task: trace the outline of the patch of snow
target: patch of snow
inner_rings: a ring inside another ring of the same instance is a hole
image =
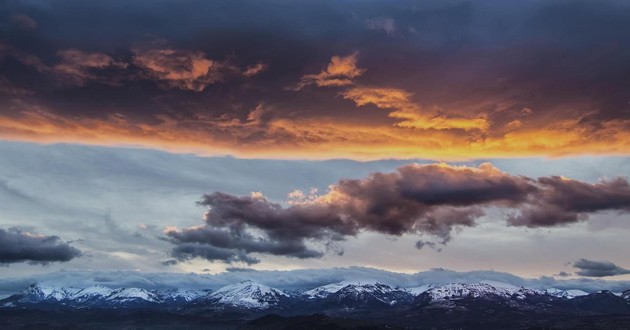
[[[405,288],[406,291],[415,296],[418,296],[423,293],[439,285],[435,284],[426,284],[421,286],[415,287]]]

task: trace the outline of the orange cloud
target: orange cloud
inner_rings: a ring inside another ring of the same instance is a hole
[[[379,108],[394,110],[389,113],[389,117],[401,120],[395,125],[405,128],[432,129],[444,130],[442,129],[485,130],[488,128],[489,124],[486,118],[480,117],[474,118],[452,117],[437,113],[429,113],[416,104],[410,101],[411,94],[403,90],[388,88],[356,87],[341,93],[344,97],[355,102],[357,106],[363,106],[372,104]]]
[[[51,69],[58,78],[62,78],[65,82],[80,86],[85,84],[87,81],[97,79],[92,70],[104,69],[111,67],[122,69],[126,68],[127,64],[122,62],[118,62],[108,55],[101,53],[87,53],[79,50],[71,49],[59,51],[56,55],[62,60]]]
[[[243,76],[247,77],[251,77],[259,74],[267,70],[268,66],[268,65],[260,63],[256,63],[258,64],[247,66],[244,71],[242,73]]]
[[[136,56],[135,60],[138,65],[145,68],[152,77],[157,80],[163,82],[165,87],[170,88],[175,88],[200,92],[204,90],[207,86],[218,81],[222,78],[222,70],[230,67],[225,64],[207,58],[203,52],[195,51],[188,51],[169,49],[135,49]]]
[[[265,119],[265,109],[261,106],[252,110],[246,120],[241,120],[225,115],[215,118],[204,118],[194,121],[177,121],[165,115],[159,117],[160,122],[156,124],[132,121],[122,115],[112,114],[106,119],[68,118],[53,114],[35,106],[20,112],[18,116],[0,115],[0,138],[5,140],[26,141],[45,143],[65,142],[112,146],[124,146],[162,149],[174,152],[190,152],[202,155],[232,155],[241,157],[311,159],[348,158],[367,160],[387,158],[424,158],[448,160],[497,157],[556,156],[587,154],[630,154],[630,122],[604,122],[599,130],[584,126],[577,120],[551,124],[537,128],[519,128],[503,134],[489,134],[480,130],[449,130],[433,128],[411,128],[399,125],[372,125],[357,123],[345,123],[326,118],[293,119],[269,117]]]
[[[345,57],[337,56],[333,56],[326,69],[317,74],[308,74],[303,76],[298,84],[294,89],[299,90],[305,87],[305,86],[313,84],[319,87],[345,86],[354,84],[352,79],[362,75],[367,70],[357,67],[357,57],[358,53],[354,53]]]

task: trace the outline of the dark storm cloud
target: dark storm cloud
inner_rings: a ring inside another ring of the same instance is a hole
[[[304,258],[322,257],[324,253],[317,245],[327,247],[350,236],[355,236],[362,230],[398,236],[409,233],[432,234],[444,244],[449,241],[454,228],[475,226],[478,218],[484,215],[484,208],[491,206],[507,209],[515,214],[508,218],[508,223],[514,226],[545,227],[565,225],[585,219],[594,212],[610,210],[625,212],[630,208],[630,186],[626,179],[619,178],[591,184],[559,177],[543,177],[535,179],[507,174],[486,162],[478,167],[452,166],[445,164],[420,165],[414,164],[403,166],[393,173],[373,173],[365,179],[357,180],[344,179],[331,186],[326,194],[307,198],[301,193],[292,194],[287,207],[269,201],[260,193],[254,193],[250,196],[236,196],[220,192],[204,195],[199,204],[208,207],[204,225],[182,229],[169,228],[164,231],[175,247],[170,254],[183,261],[195,257],[228,262],[241,261],[251,263],[243,257],[255,253]],[[416,247],[421,248],[428,244],[420,240]],[[216,253],[216,248],[226,254]]]
[[[537,183],[540,189],[530,204],[521,207],[520,214],[509,219],[510,223],[514,225],[533,227],[543,227],[575,222],[585,219],[589,213],[605,210],[614,210],[626,212],[630,209],[630,186],[626,178],[617,178],[592,184],[554,176],[539,178]]]
[[[82,255],[81,251],[61,241],[59,237],[55,236],[45,236],[21,231],[17,229],[7,229],[9,230],[0,229],[0,264],[6,264],[23,262],[27,262],[35,264],[46,264],[52,262],[65,262]]]
[[[147,1],[92,1],[66,0],[46,3],[7,1],[0,8],[0,130],[15,139],[114,144],[124,142],[165,148],[166,141],[203,144],[203,150],[216,150],[217,144],[235,153],[261,152],[284,141],[287,152],[310,151],[315,154],[336,144],[349,157],[362,157],[375,144],[390,157],[424,156],[423,152],[441,148],[429,142],[421,147],[416,144],[435,132],[431,129],[410,131],[403,128],[377,135],[375,129],[393,124],[389,114],[369,107],[361,108],[339,96],[340,90],[356,86],[386,88],[407,92],[421,114],[430,109],[443,118],[485,118],[488,128],[463,131],[450,127],[437,141],[453,141],[454,146],[482,145],[465,151],[507,154],[550,154],[630,151],[621,134],[629,129],[630,111],[626,89],[630,50],[630,7],[626,2],[609,0],[595,2],[566,0],[505,2],[497,1],[309,1],[294,3],[271,1]],[[244,120],[261,103],[271,110],[275,124],[253,130],[238,125],[238,134],[225,127]],[[326,64],[345,59],[350,54],[358,54],[353,60],[358,71],[330,71]],[[346,129],[351,123],[376,135],[353,135],[357,129]],[[107,132],[87,142],[77,130],[92,133]],[[103,127],[93,120],[106,120],[111,127]],[[51,133],[51,125],[62,132]],[[368,143],[366,150],[355,146]],[[129,136],[145,138],[139,142]]]
[[[577,269],[576,274],[581,276],[592,277],[603,277],[619,275],[630,274],[630,270],[621,267],[609,261],[596,261],[585,259],[580,259],[574,263],[573,262],[573,267]]]

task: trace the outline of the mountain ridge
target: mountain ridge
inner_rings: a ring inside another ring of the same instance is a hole
[[[482,281],[475,283],[428,284],[418,287],[404,288],[390,285],[374,280],[355,280],[328,284],[300,292],[288,292],[251,281],[245,281],[229,284],[214,291],[185,289],[151,290],[130,287],[114,288],[98,285],[83,288],[67,287],[44,283],[34,283],[25,289],[0,301],[0,307],[92,308],[183,308],[190,306],[201,308],[257,310],[280,309],[288,310],[300,306],[314,310],[343,308],[347,310],[358,309],[379,309],[413,305],[419,303],[437,305],[469,300],[502,302],[517,301],[522,305],[527,300],[543,298],[554,302],[573,301],[589,301],[588,297],[600,295],[599,299],[616,299],[615,308],[622,306],[620,302],[625,302],[630,309],[630,289],[618,294],[596,292],[590,294],[580,290],[562,290],[555,288],[538,290],[492,281]]]

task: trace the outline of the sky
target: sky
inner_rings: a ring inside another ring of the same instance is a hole
[[[593,290],[630,281],[629,233],[630,227],[630,94],[627,87],[630,67],[630,4],[624,1],[499,0],[396,1],[280,1],[150,1],[8,0],[0,3],[0,267],[0,292],[41,278],[89,281],[141,276],[150,282],[157,278],[171,286],[198,275],[211,286],[236,278],[255,277],[274,285],[277,274],[291,274],[290,288],[354,276],[387,277],[397,284],[420,284],[435,278],[473,280],[485,276],[538,286],[550,283]]]

